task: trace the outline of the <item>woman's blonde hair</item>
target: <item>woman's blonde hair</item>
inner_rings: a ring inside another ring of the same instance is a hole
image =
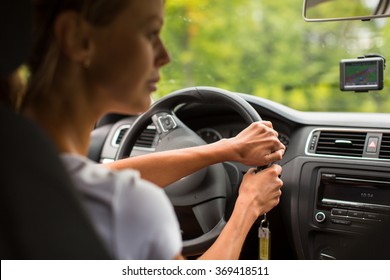
[[[60,13],[71,10],[79,13],[91,24],[97,26],[106,26],[126,7],[130,0],[32,0],[33,4],[33,44],[30,58],[28,64],[30,71],[30,77],[29,84],[26,95],[23,102],[23,108],[31,105],[37,102],[47,94],[49,94],[48,90],[53,82],[57,69],[60,56],[60,50],[54,38],[53,27],[56,19]]]

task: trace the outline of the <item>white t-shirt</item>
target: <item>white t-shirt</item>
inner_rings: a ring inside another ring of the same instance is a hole
[[[113,257],[117,259],[133,259],[137,260],[150,259],[172,259],[181,252],[182,244],[179,225],[172,206],[164,191],[151,183],[141,179],[139,173],[134,170],[113,171],[82,156],[71,154],[62,154],[61,157],[71,175],[76,186],[81,193],[87,209],[97,230]]]

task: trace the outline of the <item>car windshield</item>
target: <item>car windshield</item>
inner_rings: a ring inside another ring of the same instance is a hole
[[[302,14],[302,0],[277,1],[271,0],[240,0],[222,1],[192,0],[168,0],[166,4],[166,12],[165,25],[162,36],[172,58],[171,63],[163,69],[163,75],[155,99],[184,87],[197,86],[211,86],[223,88],[232,91],[246,93],[266,98],[298,110],[307,111],[379,112],[390,112],[390,103],[388,81],[385,70],[384,89],[380,91],[360,92],[341,91],[339,83],[339,63],[341,59],[354,58],[373,53],[388,57],[390,48],[386,44],[390,39],[390,25],[386,18],[367,21],[352,21],[309,23],[304,21]]]

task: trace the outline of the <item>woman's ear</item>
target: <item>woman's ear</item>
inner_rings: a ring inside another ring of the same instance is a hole
[[[88,67],[91,59],[93,50],[92,37],[92,26],[78,13],[74,11],[66,11],[58,15],[55,22],[54,27],[54,35],[61,52],[71,60],[75,62],[81,63],[84,67]]]

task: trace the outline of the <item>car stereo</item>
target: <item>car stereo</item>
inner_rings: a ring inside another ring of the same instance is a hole
[[[384,57],[377,55],[368,56],[360,57],[356,59],[344,59],[340,61],[340,90],[345,91],[365,92],[371,90],[379,90],[383,89],[383,79],[384,75],[385,61]]]
[[[382,221],[387,218],[390,213],[390,180],[377,178],[346,175],[334,173],[322,172],[320,176],[320,182],[317,194],[317,212],[314,219],[321,224],[326,217],[329,217],[331,224],[347,225],[358,224],[369,222]]]
[[[355,258],[356,243],[365,242],[370,238],[379,234],[381,238],[375,237],[379,243],[386,239],[388,232],[382,232],[382,227],[387,228],[390,222],[390,175],[385,167],[366,165],[364,167],[352,164],[347,164],[308,162],[302,167],[298,200],[294,201],[293,210],[296,204],[298,216],[297,222],[290,225],[293,229],[294,244],[299,244],[296,250],[301,254],[300,258],[315,259],[344,259]],[[365,258],[365,251],[358,254]]]

